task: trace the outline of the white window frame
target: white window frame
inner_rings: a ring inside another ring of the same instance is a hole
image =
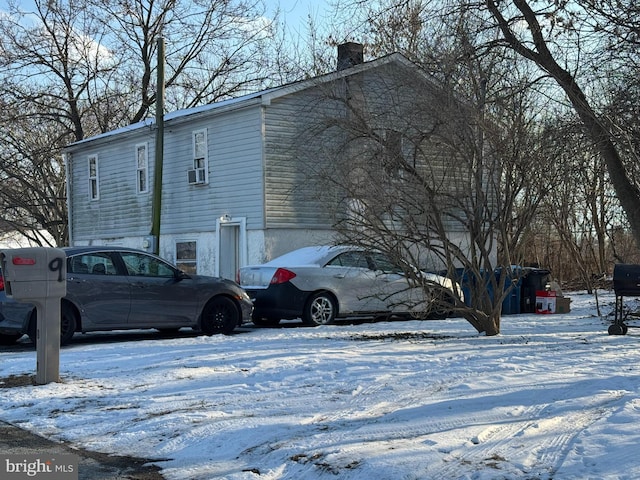
[[[88,155],[87,161],[88,173],[88,195],[90,201],[94,201],[99,200],[100,196],[99,187],[99,168],[98,157],[96,154]],[[92,174],[92,163],[94,166],[94,174]]]
[[[196,181],[195,184],[206,184],[209,182],[208,161],[208,151],[207,128],[192,131],[192,168],[195,172],[194,173]],[[198,172],[203,172],[204,176],[200,176]],[[201,138],[202,142],[198,142]]]
[[[149,189],[149,170],[148,147],[147,143],[140,143],[135,146],[136,183],[136,189],[138,194],[148,193]],[[143,188],[141,188],[141,182],[144,183]]]

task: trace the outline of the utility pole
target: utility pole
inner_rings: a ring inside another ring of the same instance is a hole
[[[156,121],[155,161],[154,180],[152,198],[152,222],[151,235],[153,239],[153,253],[158,254],[159,250],[161,220],[162,190],[163,165],[164,149],[164,91],[165,87],[164,82],[164,39],[162,33],[158,39],[157,79],[156,96],[156,113],[155,117]]]

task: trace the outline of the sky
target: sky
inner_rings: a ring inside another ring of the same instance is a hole
[[[302,328],[289,321],[281,328],[263,329],[244,327],[231,336],[184,336],[172,339],[140,334],[138,341],[118,341],[118,334],[86,334],[61,351],[61,383],[4,388],[0,397],[0,419],[43,436],[100,452],[153,458],[166,479],[285,480],[371,479],[382,480],[472,480],[561,479],[619,480],[640,478],[640,464],[635,455],[640,441],[640,347],[640,331],[630,330],[627,336],[608,336],[614,301],[613,293],[600,291],[603,318],[596,315],[594,296],[571,292],[572,308],[568,314],[543,315],[527,314],[504,316],[500,336],[480,336],[465,320],[381,322]],[[25,343],[1,351],[0,379],[34,374],[36,354]]]
[[[287,23],[294,27],[297,25],[304,25],[306,22],[306,18],[310,15],[319,21],[326,18],[326,13],[329,9],[329,0],[263,0],[267,9],[267,13],[273,14],[279,7],[282,14],[286,19]],[[0,10],[5,10],[7,7],[7,0],[0,0]],[[21,4],[24,8],[28,5],[33,5],[32,0],[21,0]]]
[[[275,11],[279,6],[281,12],[288,26],[294,30],[299,28],[303,30],[306,26],[307,19],[310,15],[314,20],[321,22],[325,18],[329,9],[329,0],[265,0],[269,12]]]

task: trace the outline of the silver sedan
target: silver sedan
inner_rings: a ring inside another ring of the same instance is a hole
[[[463,300],[460,286],[448,278],[430,273],[422,272],[407,265],[397,266],[384,253],[367,251],[351,246],[312,246],[293,251],[264,264],[242,267],[239,272],[239,282],[254,302],[253,322],[257,325],[276,325],[283,319],[301,318],[306,325],[318,325],[330,323],[339,318],[400,315],[415,318],[443,318],[451,312],[456,299]]]

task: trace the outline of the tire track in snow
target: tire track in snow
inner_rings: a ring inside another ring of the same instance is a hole
[[[554,388],[554,397],[561,399],[554,403],[542,402],[524,407],[505,403],[483,411],[479,409],[462,416],[446,417],[446,410],[453,407],[460,401],[474,401],[481,402],[483,398],[445,399],[441,412],[425,412],[424,421],[418,421],[414,408],[387,413],[378,410],[380,421],[373,416],[357,418],[338,412],[334,415],[315,417],[311,423],[320,429],[306,432],[305,447],[316,452],[327,452],[348,449],[353,452],[353,458],[366,457],[367,445],[374,449],[378,445],[411,444],[416,451],[438,457],[439,461],[427,462],[425,478],[456,478],[473,472],[474,465],[493,466],[498,469],[508,469],[511,475],[520,475],[535,472],[551,476],[568,454],[579,431],[608,415],[612,410],[610,404],[621,398],[622,394],[603,393],[587,399],[574,397],[571,385],[565,384]],[[525,451],[517,438],[532,435],[540,437],[536,451]],[[505,387],[494,391],[496,398],[520,391],[519,387]],[[473,431],[475,426],[478,433],[471,437],[456,436],[456,430]],[[439,441],[446,436],[451,444],[445,445]],[[544,386],[531,386],[535,390],[545,391]],[[571,425],[571,433],[566,432],[566,424]],[[353,403],[360,404],[362,400],[356,398]],[[432,417],[426,413],[436,413]]]
[[[484,467],[491,465],[499,472],[520,475],[527,475],[531,478],[553,478],[556,472],[574,446],[576,438],[587,427],[611,415],[614,409],[614,404],[624,396],[624,392],[615,392],[592,397],[578,412],[573,404],[584,399],[575,399],[548,404],[536,409],[526,409],[526,418],[511,425],[502,424],[490,427],[470,439],[473,446],[468,445],[451,452],[444,460],[442,465],[429,469],[429,476],[436,478],[458,478],[473,472],[479,463]],[[523,446],[518,444],[518,437],[533,435],[539,438],[534,451],[524,451]]]

